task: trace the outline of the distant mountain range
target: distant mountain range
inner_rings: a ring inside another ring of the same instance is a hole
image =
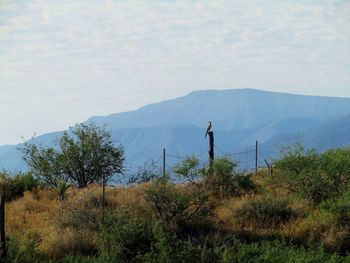
[[[234,89],[230,90],[218,90],[196,91],[182,97],[145,106],[137,110],[133,111],[102,116],[91,117],[87,122],[93,122],[99,125],[105,125],[110,130],[115,143],[123,145],[126,151],[127,166],[132,170],[150,160],[158,161],[164,147],[169,155],[169,165],[176,163],[185,155],[196,154],[203,160],[207,160],[207,142],[204,138],[204,133],[210,119],[213,123],[213,130],[215,134],[216,154],[243,152],[253,148],[257,139],[260,144],[260,152],[267,160],[277,156],[279,147],[299,141],[308,146],[323,150],[333,147],[346,146],[350,144],[350,98],[340,98],[296,95],[263,91],[251,89]],[[0,146],[0,167],[13,171],[26,169],[16,149],[18,146]],[[60,131],[39,136],[33,140],[44,145],[54,145],[55,138],[60,135]],[[246,159],[251,157],[242,156]]]

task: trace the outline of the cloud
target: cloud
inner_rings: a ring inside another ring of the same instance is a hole
[[[14,117],[13,130],[19,131],[8,134],[0,134],[0,143],[19,141],[20,135],[46,132],[52,129],[62,129],[77,121],[81,121],[92,115],[105,114],[135,108],[147,103],[185,94],[193,89],[216,88],[253,87],[290,92],[350,96],[348,85],[350,81],[350,6],[348,2],[296,1],[115,1],[110,0],[92,1],[14,1],[6,0],[0,6],[0,104],[6,105],[1,108],[0,122],[3,123]],[[27,112],[42,124],[38,126],[28,124],[28,131],[20,130],[22,119],[20,112]]]

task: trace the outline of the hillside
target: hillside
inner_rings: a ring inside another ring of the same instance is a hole
[[[99,125],[107,125],[107,129],[111,131],[113,139],[116,144],[121,144],[125,147],[128,167],[134,169],[150,159],[158,160],[164,146],[169,153],[181,155],[206,152],[207,142],[204,138],[204,132],[209,120],[213,121],[217,147],[224,152],[232,152],[251,147],[258,139],[261,144],[261,151],[268,157],[275,155],[278,146],[287,142],[295,141],[296,136],[310,146],[328,148],[334,146],[342,146],[350,143],[350,139],[347,135],[349,128],[346,115],[350,113],[350,99],[312,96],[306,96],[269,92],[251,89],[234,89],[230,90],[218,90],[196,91],[182,97],[145,106],[137,110],[133,111],[102,116],[91,117],[87,122],[94,122]],[[15,146],[0,147],[0,167],[11,170],[19,170],[26,168],[20,159]],[[38,137],[34,140],[44,144],[54,144],[54,139],[60,133],[50,133]]]

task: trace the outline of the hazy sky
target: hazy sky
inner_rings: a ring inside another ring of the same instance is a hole
[[[206,89],[220,89],[249,87],[282,92],[350,97],[350,1],[246,1],[218,1],[122,1],[100,0],[90,1],[36,0],[0,0],[0,145],[21,142],[21,137],[30,138],[34,133],[41,134],[46,132],[64,129],[93,115],[103,115],[137,108],[145,104],[183,95],[193,90]]]

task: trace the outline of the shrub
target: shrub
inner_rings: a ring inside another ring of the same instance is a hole
[[[194,156],[190,156],[182,161],[180,165],[174,167],[174,171],[176,175],[180,177],[180,179],[185,179],[185,181],[189,182],[192,184],[199,186],[202,180],[205,175],[205,169],[199,167],[199,159]]]
[[[132,177],[128,180],[128,184],[140,184],[150,182],[160,178],[163,176],[161,172],[157,167],[156,162],[152,161],[150,164],[146,163],[145,163],[143,167],[139,167],[138,170],[135,175],[131,176]]]
[[[274,162],[275,167],[278,171],[273,178],[273,182],[278,185],[291,192],[297,193],[298,195],[311,201],[315,204],[317,204],[327,199],[339,196],[346,187],[350,180],[350,150],[344,149],[330,150],[322,154],[320,154],[314,150],[306,150],[303,145],[297,144],[295,148],[287,148],[284,150],[282,158]]]
[[[336,255],[331,255],[327,254],[324,250],[320,248],[315,250],[310,249],[306,249],[302,247],[298,247],[290,245],[285,242],[277,241],[269,242],[265,241],[260,243],[245,244],[243,243],[237,242],[232,246],[226,247],[224,252],[222,262],[238,263],[243,262],[261,262],[282,263],[287,262],[312,263],[327,262],[331,263],[342,262],[347,262],[340,257]]]
[[[101,254],[109,261],[113,261],[128,262],[132,260],[136,257],[150,251],[153,240],[152,226],[148,222],[141,218],[135,217],[131,217],[126,213],[122,211],[118,211],[107,215],[99,225],[100,240]]]
[[[205,187],[201,190],[206,190],[211,194],[218,197],[235,196],[241,195],[244,193],[250,192],[255,190],[255,185],[251,179],[251,175],[245,175],[236,173],[235,170],[237,163],[226,157],[214,160],[211,167],[207,168],[199,168],[199,160],[195,157],[189,157],[182,162],[179,166],[175,167],[174,172],[179,176],[194,185],[200,188]]]
[[[11,235],[8,241],[8,253],[6,258],[4,262],[19,263],[27,263],[38,262],[36,263],[42,262],[44,263],[48,262],[49,258],[45,253],[39,251],[38,247],[40,239],[39,237],[33,234],[28,234],[24,236],[21,234],[17,233],[12,235]]]
[[[90,256],[97,255],[98,251],[97,243],[95,239],[94,235],[84,231],[78,231],[70,229],[67,229],[59,231],[55,237],[51,240],[48,251],[50,255],[57,259],[62,259],[68,255],[74,256],[79,255],[86,256]]]
[[[26,191],[31,191],[38,187],[40,182],[36,179],[35,179],[32,173],[18,173],[14,176],[9,174],[5,172],[0,172],[0,179],[4,180],[6,183],[6,201],[11,201],[16,199],[19,197],[23,197],[23,193]]]
[[[249,226],[265,228],[276,227],[285,222],[289,220],[293,217],[293,212],[289,206],[287,201],[275,198],[268,197],[261,198],[250,200],[243,204],[243,206],[234,210],[234,216],[238,223],[244,226]]]
[[[149,252],[137,258],[141,262],[158,263],[177,263],[184,262],[203,263],[220,262],[220,251],[221,250],[207,247],[206,244],[197,244],[190,239],[184,240],[179,239],[176,235],[167,232],[161,227],[154,227],[154,234],[155,240],[152,246],[152,250]]]
[[[175,185],[164,179],[160,179],[151,184],[149,188],[145,190],[145,198],[149,203],[157,218],[165,224],[170,231],[175,231],[183,224],[192,220],[195,220],[208,215],[211,210],[207,201],[207,196],[202,192],[197,189],[177,189]]]
[[[320,204],[320,208],[323,210],[328,212],[332,214],[334,224],[338,225],[347,226],[350,228],[350,186],[347,191],[344,192],[342,196],[336,199],[331,199],[324,202]]]

